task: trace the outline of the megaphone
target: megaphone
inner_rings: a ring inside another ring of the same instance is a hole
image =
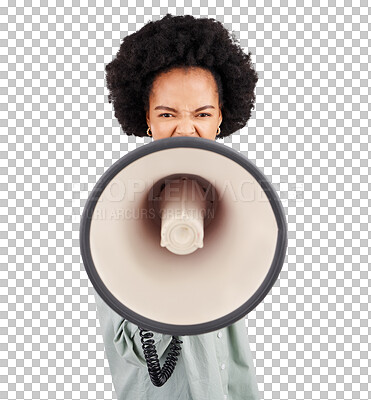
[[[103,174],[88,197],[82,216],[80,227],[80,243],[82,259],[89,278],[97,292],[110,308],[129,321],[148,330],[171,335],[193,335],[206,333],[226,327],[243,318],[261,302],[273,286],[282,268],[287,246],[287,227],[282,205],[274,189],[260,170],[239,152],[222,144],[203,138],[178,137],[158,140],[142,146],[122,157]]]

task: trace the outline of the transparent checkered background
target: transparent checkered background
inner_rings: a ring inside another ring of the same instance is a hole
[[[80,258],[79,237],[80,216],[89,193],[98,179],[114,161],[152,139],[128,137],[123,133],[108,102],[103,69],[115,55],[124,36],[137,30],[150,20],[162,18],[165,14],[215,17],[233,31],[243,47],[251,52],[258,74],[256,109],[247,127],[224,140],[224,144],[240,151],[261,168],[277,190],[287,215],[289,239],[286,261],[278,280],[268,296],[247,318],[247,331],[254,357],[259,388],[263,399],[370,399],[369,286],[368,256],[370,243],[369,192],[369,85],[370,10],[366,1],[306,1],[267,1],[232,2],[232,8],[220,0],[184,1],[143,2],[47,1],[3,1],[0,10],[1,76],[1,208],[0,212],[1,310],[1,399],[116,399],[97,315],[92,288]]]

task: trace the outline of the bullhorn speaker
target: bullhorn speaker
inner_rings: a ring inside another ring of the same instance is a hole
[[[197,335],[217,330],[232,324],[245,316],[261,302],[275,283],[283,264],[287,246],[287,227],[282,205],[274,189],[259,169],[240,153],[225,145],[204,138],[178,137],[157,140],[131,151],[111,166],[101,177],[90,194],[83,211],[80,227],[80,243],[82,259],[89,278],[97,292],[107,305],[127,320],[145,329],[169,335]]]

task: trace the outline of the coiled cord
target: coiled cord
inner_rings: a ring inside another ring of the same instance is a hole
[[[152,382],[155,386],[159,387],[164,385],[173,373],[179,355],[181,350],[181,346],[180,346],[183,342],[173,335],[170,345],[170,349],[162,369],[161,369],[156,349],[153,338],[153,333],[147,330],[139,328],[144,355],[146,360],[149,374]]]

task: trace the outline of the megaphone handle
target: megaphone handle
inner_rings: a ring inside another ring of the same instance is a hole
[[[149,374],[151,380],[154,385],[159,387],[165,384],[172,374],[175,368],[177,360],[181,350],[181,346],[180,346],[183,342],[173,335],[170,345],[170,350],[166,358],[164,365],[161,369],[156,349],[153,338],[153,333],[147,330],[139,328],[144,355],[146,360]]]

